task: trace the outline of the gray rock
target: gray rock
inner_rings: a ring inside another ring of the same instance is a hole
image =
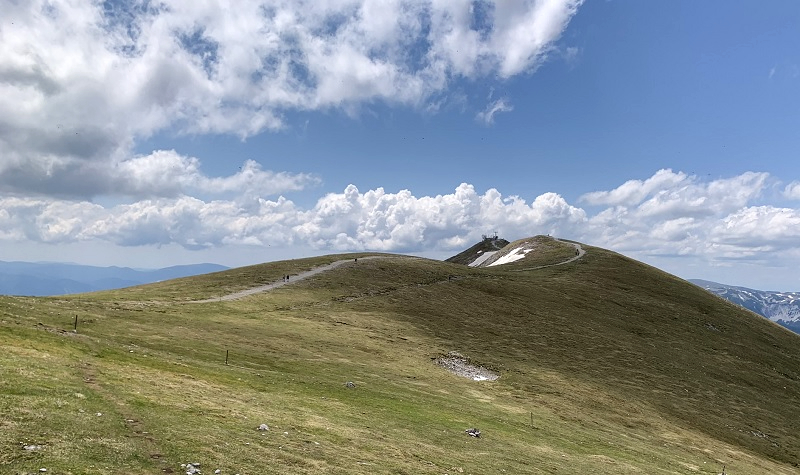
[[[351,381],[347,381],[345,385],[348,388],[354,388],[357,386]]]
[[[24,450],[31,451],[40,450],[42,446],[38,445],[26,445],[22,447]]]
[[[262,431],[269,431],[269,428],[267,424],[261,424],[257,429],[257,430]]]
[[[188,475],[194,475],[201,474],[201,470],[199,469],[200,463],[196,462],[194,463],[187,463],[185,467],[186,468],[186,472],[184,472]]]

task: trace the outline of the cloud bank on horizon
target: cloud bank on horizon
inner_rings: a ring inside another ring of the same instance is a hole
[[[770,174],[750,172],[734,177],[705,181],[679,171],[661,170],[646,180],[631,180],[612,190],[586,193],[580,200],[592,212],[570,203],[557,193],[547,192],[529,202],[519,196],[504,196],[495,188],[480,194],[466,182],[449,194],[417,197],[407,190],[389,194],[382,188],[361,192],[352,184],[341,193],[326,193],[311,209],[304,209],[282,196],[273,200],[243,192],[229,199],[205,200],[185,195],[144,199],[109,207],[91,202],[38,197],[0,197],[0,239],[33,241],[52,244],[99,240],[122,246],[170,245],[176,243],[190,250],[233,245],[300,245],[331,251],[366,250],[386,251],[455,250],[475,241],[487,230],[498,230],[505,236],[514,238],[538,234],[565,236],[623,251],[663,255],[699,255],[720,259],[786,259],[786,253],[797,254],[796,242],[800,235],[800,213],[797,209],[755,204],[764,194],[779,193]],[[221,183],[239,183],[247,172],[219,179]],[[782,193],[791,198],[799,183],[788,184]],[[191,181],[193,174],[175,181]],[[258,172],[249,174],[258,182]]]
[[[316,197],[305,207],[286,197],[292,193],[320,189],[325,177],[314,170],[304,173],[266,170],[258,162],[236,158],[239,171],[220,177],[206,171],[200,159],[173,149],[137,152],[137,145],[154,136],[233,135],[243,139],[284,129],[291,113],[334,112],[355,116],[374,103],[435,115],[441,103],[462,96],[458,83],[505,81],[531,76],[553,55],[574,62],[580,48],[556,45],[583,2],[579,0],[472,1],[448,0],[243,0],[232,4],[167,0],[106,1],[34,0],[27,2],[0,0],[3,13],[0,23],[0,242],[55,244],[98,242],[124,247],[177,245],[192,251],[235,246],[300,246],[329,251],[362,250],[415,252],[459,250],[493,229],[510,239],[544,233],[563,236],[639,256],[695,256],[710,264],[742,260],[770,265],[800,259],[800,185],[757,170],[712,180],[665,168],[642,180],[630,180],[613,189],[589,191],[573,203],[553,191],[533,197],[505,196],[495,187],[482,192],[465,182],[448,194],[416,197],[411,191],[360,190],[354,185]],[[510,115],[516,102],[492,89],[473,121],[491,128],[499,114]]]

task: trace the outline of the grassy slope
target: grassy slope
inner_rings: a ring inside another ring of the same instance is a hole
[[[27,473],[46,466],[50,473],[139,473],[180,472],[180,463],[199,461],[205,473],[347,473],[715,473],[726,463],[728,473],[797,473],[800,377],[798,336],[667,274],[603,250],[590,247],[585,258],[567,265],[520,273],[505,265],[482,270],[410,257],[363,260],[275,291],[225,303],[187,304],[179,300],[210,297],[279,279],[281,275],[338,260],[337,256],[283,262],[111,292],[56,298],[0,298],[0,473]],[[503,374],[499,381],[477,383],[450,375],[432,364],[430,358],[454,349]],[[473,425],[484,431],[481,439],[470,438],[462,432]],[[75,314],[81,316],[77,335],[69,332]],[[40,444],[42,450],[24,451],[21,444]],[[254,430],[261,422],[271,425],[269,433]],[[225,350],[230,350],[230,365],[224,366]]]

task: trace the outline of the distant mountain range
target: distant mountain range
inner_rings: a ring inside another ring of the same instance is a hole
[[[800,292],[787,292],[765,291],[727,285],[699,279],[690,279],[689,281],[731,302],[739,305],[763,316],[795,332],[800,334]]]
[[[99,267],[74,264],[54,263],[5,262],[0,260],[0,295],[49,296],[88,292],[126,287],[224,270],[228,267],[215,264],[202,264],[175,266],[158,269],[141,270],[124,267]]]

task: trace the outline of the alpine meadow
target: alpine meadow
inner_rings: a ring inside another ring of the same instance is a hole
[[[12,474],[200,473],[241,474],[392,474],[585,474],[799,474],[800,336],[668,273],[605,249],[543,236],[512,242],[474,248],[473,253],[496,252],[478,265],[463,252],[456,263],[381,253],[342,254],[274,262],[122,289],[54,297],[0,297],[0,472]],[[462,377],[437,364],[439,358],[458,353],[465,363],[500,375],[493,381]]]

